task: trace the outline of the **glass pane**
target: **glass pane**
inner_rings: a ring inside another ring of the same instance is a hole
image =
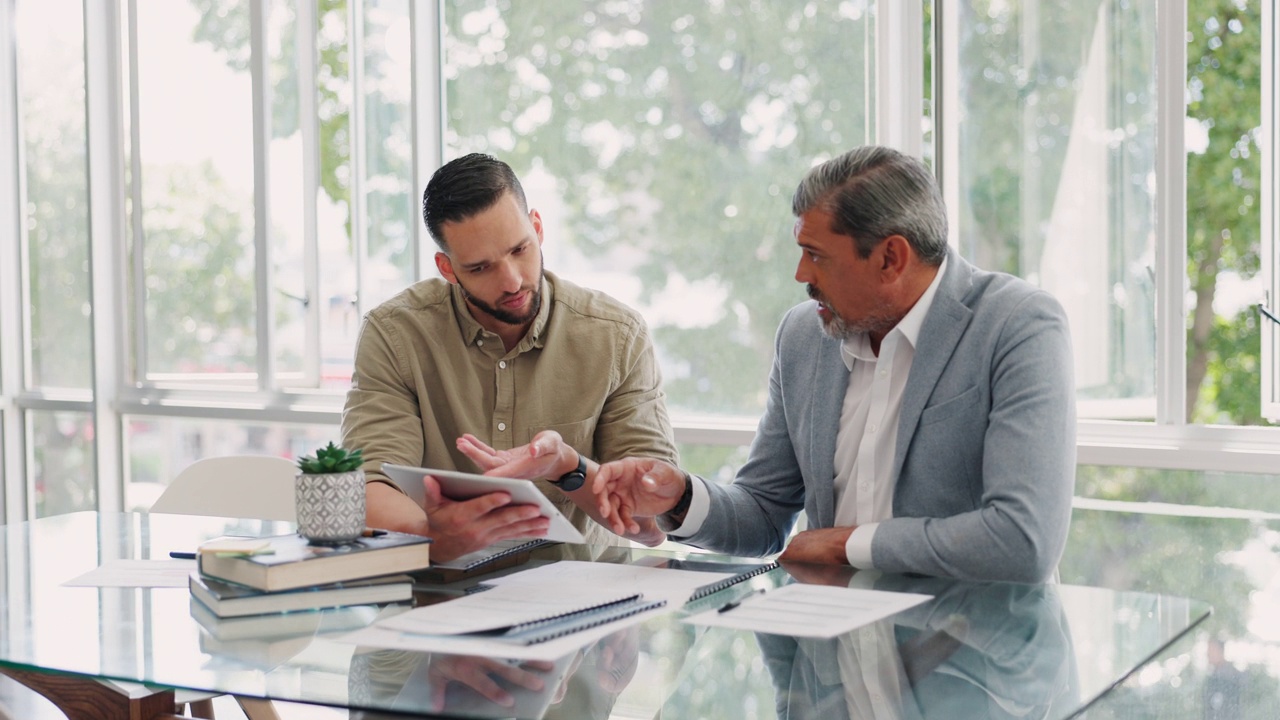
[[[254,265],[252,94],[248,63],[249,2],[226,0],[192,0],[187,4],[164,0],[139,0],[137,5],[139,125],[140,137],[143,244],[146,356],[147,380],[197,379],[202,375],[233,377],[252,385],[256,359]]]
[[[313,425],[256,424],[233,421],[126,416],[124,420],[126,452],[125,510],[147,510],[177,473],[201,458],[241,454],[270,455],[292,458],[314,453],[315,449],[338,439],[338,428]]]
[[[83,10],[79,0],[55,0],[48,2],[17,2],[16,25],[17,57],[26,193],[26,252],[29,263],[29,291],[30,382],[35,386],[89,389],[92,379],[90,344],[91,338],[86,148]]]
[[[970,0],[940,5],[941,22],[951,24],[958,39],[939,63],[949,104],[942,114],[947,198],[962,253],[982,268],[1017,274],[1053,293],[1064,304],[1072,327],[1080,416],[1146,419],[1154,417],[1154,176],[1156,108],[1154,66],[1155,0],[1125,3]]]
[[[1194,0],[1188,3],[1188,40],[1187,197],[1190,307],[1188,316],[1187,397],[1189,421],[1208,423],[1261,424],[1261,334],[1256,306],[1266,290],[1260,269],[1261,203],[1261,99],[1262,1]]]
[[[413,281],[414,259],[411,244],[415,222],[420,222],[416,190],[412,188],[411,61],[408,0],[367,0],[365,6],[362,46],[363,75],[360,79],[364,109],[363,121],[365,160],[363,186],[368,259],[363,292],[366,307],[373,308]]]
[[[1204,717],[1267,717],[1280,691],[1280,618],[1275,611],[1280,597],[1280,476],[1093,466],[1081,466],[1077,476],[1077,494],[1067,546],[1059,571],[1062,583],[1181,595],[1210,603],[1212,616],[1196,631],[1196,642],[1168,652],[1103,702],[1095,718],[1200,717],[1201,709],[1217,707],[1219,712],[1205,711]],[[1238,692],[1214,699],[1215,692],[1233,689]]]
[[[327,0],[319,4],[317,44],[319,61],[317,72],[317,106],[320,154],[320,189],[317,199],[317,238],[320,261],[319,295],[321,364],[320,369],[321,386],[344,390],[350,386],[355,336],[358,330],[356,255],[351,233],[350,194],[352,178],[350,120],[352,89],[348,52],[349,18],[346,0]]]
[[[312,62],[299,54],[296,0],[277,0],[270,3],[266,32],[272,90],[272,132],[269,147],[269,200],[272,231],[270,235],[274,313],[273,323],[276,370],[280,384],[293,385],[315,380],[306,376],[308,353],[307,322],[310,289],[307,281],[304,192],[307,186],[304,160],[305,142],[302,136],[300,121],[302,111],[298,69],[301,62]]]
[[[40,517],[96,509],[96,467],[93,444],[93,422],[90,414],[73,412],[29,411],[27,422],[32,451],[31,477],[36,517]]]
[[[510,163],[521,177],[531,205],[539,209],[544,222],[546,267],[573,282],[602,289],[645,313],[656,341],[672,412],[755,414],[761,411],[776,325],[785,309],[805,299],[803,288],[793,280],[796,254],[789,200],[795,185],[810,165],[870,140],[873,106],[874,3],[665,2],[452,0],[445,5],[446,154],[451,158],[471,151],[487,151]]]

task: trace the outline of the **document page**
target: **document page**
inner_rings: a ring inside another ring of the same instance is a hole
[[[194,560],[175,560],[163,559],[157,560],[115,559],[105,561],[100,567],[67,581],[64,586],[97,587],[129,587],[150,588],[173,587],[187,588],[189,575],[197,568]]]
[[[726,604],[684,619],[685,623],[807,638],[831,638],[887,617],[931,599],[929,595],[889,592],[822,585],[792,584],[774,590],[749,596],[739,602]]]
[[[591,588],[606,587],[619,592],[642,593],[645,598],[663,599],[676,608],[683,605],[698,588],[733,576],[732,572],[705,572],[622,564],[575,561],[561,561],[496,578],[486,583],[495,587],[541,585],[555,585],[566,595],[584,592]]]
[[[381,627],[417,634],[456,635],[489,631],[562,615],[625,599],[636,594],[607,588],[575,588],[571,590],[562,585],[542,585],[523,584],[501,586],[444,602],[416,608],[380,622]]]

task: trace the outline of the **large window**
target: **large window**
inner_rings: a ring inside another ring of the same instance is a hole
[[[434,270],[418,204],[423,184],[440,162],[474,150],[490,151],[514,165],[547,224],[546,267],[570,280],[606,290],[643,311],[654,333],[679,440],[694,465],[726,478],[739,462],[763,403],[776,322],[801,299],[788,197],[808,166],[859,144],[882,141],[925,156],[943,183],[957,249],[981,266],[1019,274],[1058,296],[1072,319],[1081,414],[1081,460],[1090,464],[1260,472],[1276,466],[1280,431],[1266,427],[1264,394],[1280,407],[1278,335],[1263,336],[1258,304],[1277,310],[1275,115],[1275,10],[1263,0],[1151,0],[774,3],[734,0],[695,4],[637,0],[110,0],[13,0],[0,6],[1,153],[15,173],[0,179],[6,226],[0,236],[0,427],[7,519],[78,509],[142,506],[181,466],[204,454],[249,450],[291,455],[296,443],[335,435],[361,313]]]

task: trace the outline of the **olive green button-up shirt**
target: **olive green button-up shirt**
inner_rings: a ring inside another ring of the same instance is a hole
[[[547,272],[543,282],[542,307],[522,341],[508,353],[497,335],[487,331],[472,317],[459,288],[437,278],[418,282],[366,314],[357,343],[353,376],[342,418],[342,445],[363,450],[366,476],[371,481],[391,482],[380,470],[382,462],[477,473],[480,469],[455,447],[456,438],[469,432],[500,451],[525,444],[543,429],[555,430],[582,455],[602,463],[634,455],[677,461],[660,373],[646,325],[638,313],[606,295],[571,284]],[[617,537],[595,523],[551,484],[539,479],[538,486],[592,543],[617,543]]]

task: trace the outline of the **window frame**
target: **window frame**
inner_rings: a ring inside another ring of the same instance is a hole
[[[129,291],[129,276],[141,277],[128,251],[142,240],[140,223],[125,224],[126,197],[140,209],[137,122],[136,0],[86,3],[86,38],[92,298],[95,359],[92,393],[29,388],[24,377],[25,342],[0,342],[0,475],[4,518],[11,522],[31,516],[26,418],[30,410],[90,412],[94,420],[99,509],[120,509],[127,456],[120,423],[125,416],[162,416],[338,426],[344,392],[277,385],[271,372],[274,352],[260,351],[257,386],[244,392],[179,383],[145,383],[145,337],[124,332],[126,314],[140,317],[144,306]],[[1185,314],[1180,290],[1186,275],[1185,157],[1182,142],[1186,61],[1186,4],[1158,2],[1158,35],[1157,66],[1159,133],[1157,220],[1163,242],[1157,246],[1157,415],[1156,422],[1078,421],[1079,463],[1271,474],[1280,464],[1280,428],[1193,425],[1185,423]],[[923,3],[877,2],[877,141],[922,156],[923,133],[909,132],[922,118]],[[414,187],[420,189],[443,157],[445,104],[442,79],[442,1],[410,2],[410,39],[412,59],[412,168]],[[1277,84],[1277,12],[1264,1],[1264,124],[1264,239],[1264,266],[1273,310],[1280,295],[1280,159],[1280,88]],[[0,338],[23,337],[24,281],[22,172],[0,176],[0,199],[10,232],[0,233],[0,257],[20,260],[0,264]],[[319,191],[318,130],[314,119],[315,45],[309,38],[299,52],[313,61],[298,71],[303,100],[304,180],[309,201],[304,204],[305,274],[310,298],[318,288],[315,194]],[[17,0],[0,1],[0,167],[23,168],[14,19]],[[943,51],[955,41],[951,3],[934,3],[933,158],[948,203],[956,202],[945,119],[955,100],[939,69]],[[747,446],[754,437],[757,418],[678,415],[672,418],[678,443]],[[269,90],[259,76],[254,84],[255,239],[264,265],[265,192],[268,160]],[[1263,323],[1264,410],[1280,418],[1280,336],[1273,323]],[[414,218],[414,279],[432,276],[434,247],[421,222]],[[270,267],[257,270],[258,320],[270,349]],[[319,302],[308,309],[308,355],[318,357]],[[316,27],[315,0],[298,0],[298,24]],[[268,0],[250,0],[259,49]],[[265,60],[259,52],[253,71],[261,76]],[[358,26],[353,22],[350,42],[357,42]],[[136,182],[124,186],[126,169]]]

